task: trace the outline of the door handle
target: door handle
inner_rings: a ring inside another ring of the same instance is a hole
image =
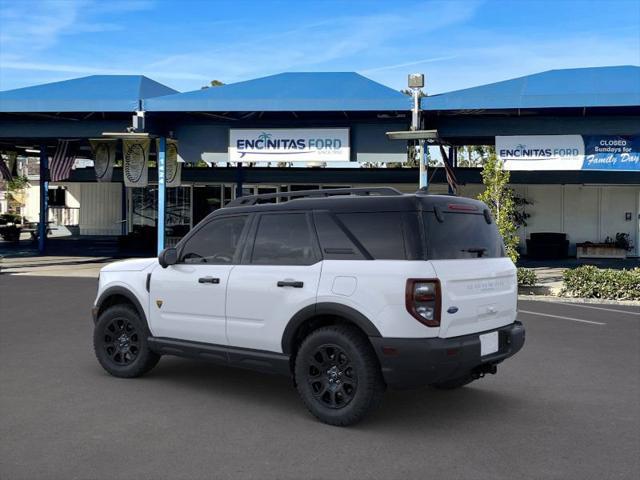
[[[278,281],[277,284],[278,287],[286,287],[303,288],[304,283],[301,281],[286,280],[282,281]]]
[[[198,279],[198,283],[205,284],[205,283],[214,284],[219,284],[220,282],[219,278],[216,278],[208,276],[206,277],[202,277]]]

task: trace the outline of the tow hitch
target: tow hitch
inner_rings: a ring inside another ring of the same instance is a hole
[[[487,374],[497,374],[497,364],[485,364],[473,369],[471,374],[472,378],[477,379],[484,377]]]

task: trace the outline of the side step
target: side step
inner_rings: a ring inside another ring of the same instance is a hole
[[[273,352],[218,345],[161,337],[149,337],[148,342],[151,350],[161,355],[171,355],[208,361],[217,364],[249,369],[267,373],[271,373],[291,376],[290,356],[286,354]]]

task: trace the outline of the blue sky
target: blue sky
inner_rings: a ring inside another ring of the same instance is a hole
[[[182,91],[198,89],[213,78],[229,83],[286,71],[356,71],[397,89],[405,87],[407,73],[418,71],[427,74],[427,92],[433,94],[557,68],[630,64],[640,65],[640,0],[580,1],[561,0],[549,1],[415,1],[271,1],[67,0],[0,0],[0,90],[8,89],[93,74],[143,74]]]

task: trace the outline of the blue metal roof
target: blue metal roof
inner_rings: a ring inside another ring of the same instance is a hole
[[[0,92],[0,112],[131,112],[139,109],[139,100],[157,96],[177,93],[177,91],[144,76],[138,75],[95,75],[69,80],[4,91]]]
[[[302,73],[284,73],[222,86],[150,99],[144,102],[145,110],[171,112],[179,111],[202,112],[265,111],[365,111],[411,110],[411,98],[400,92],[378,83],[354,72],[304,72]]]
[[[466,89],[426,97],[422,98],[422,108],[427,111],[450,110],[526,109],[594,107],[640,106],[640,66],[613,66],[611,67],[599,67],[553,70],[513,79]]]

